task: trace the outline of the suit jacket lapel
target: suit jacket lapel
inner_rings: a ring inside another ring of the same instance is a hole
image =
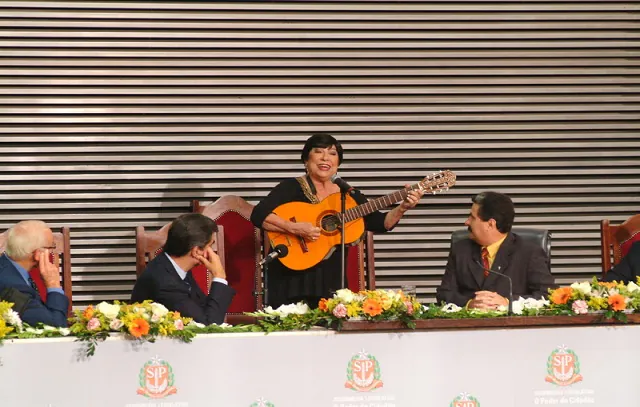
[[[500,273],[505,274],[511,260],[511,256],[513,252],[514,246],[514,236],[510,232],[503,242],[498,251],[495,259],[491,267],[491,270],[496,271]],[[490,273],[488,277],[486,277],[483,285],[490,287],[494,286],[496,280],[504,278],[498,275]]]

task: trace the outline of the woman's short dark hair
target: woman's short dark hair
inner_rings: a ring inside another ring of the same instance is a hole
[[[495,219],[497,229],[502,233],[507,233],[511,231],[515,216],[515,210],[512,200],[506,195],[497,192],[487,191],[478,194],[472,197],[472,202],[478,205],[478,216],[485,222],[491,219]]]
[[[336,150],[338,154],[339,164],[341,164],[343,159],[343,149],[340,143],[332,136],[328,134],[314,134],[306,141],[301,154],[301,158],[303,163],[307,161],[310,153],[313,148],[327,148],[335,145]]]
[[[204,248],[212,239],[214,232],[217,232],[217,224],[210,218],[201,214],[193,213],[182,215],[173,221],[169,229],[166,243],[163,248],[164,252],[172,256],[178,257],[186,255],[193,247]]]

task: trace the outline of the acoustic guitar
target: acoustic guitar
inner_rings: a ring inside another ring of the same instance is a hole
[[[333,193],[317,204],[301,202],[291,202],[279,206],[272,212],[282,218],[294,222],[307,222],[321,228],[321,235],[317,241],[308,241],[298,236],[280,232],[266,232],[272,248],[283,243],[288,249],[288,254],[279,260],[287,267],[292,270],[305,270],[315,265],[332,254],[336,246],[340,245],[341,239],[340,233],[341,217],[340,209],[341,205],[340,193]],[[372,200],[359,206],[350,195],[346,195],[345,226],[345,244],[350,245],[358,242],[364,234],[365,228],[363,217],[373,212],[390,206],[405,199],[411,190],[421,190],[425,192],[434,194],[448,190],[456,181],[456,176],[453,172],[446,170],[428,176],[418,183],[385,196]]]

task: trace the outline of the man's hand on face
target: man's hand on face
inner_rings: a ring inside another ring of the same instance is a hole
[[[46,288],[61,288],[60,281],[60,277],[59,258],[57,254],[54,253],[53,262],[50,261],[50,253],[48,249],[44,249],[37,252],[39,268],[40,273]]]
[[[215,253],[211,247],[207,247],[204,251],[204,255],[196,254],[195,257],[200,263],[204,265],[214,278],[219,278],[226,279],[226,274],[224,269],[222,266],[219,256]]]

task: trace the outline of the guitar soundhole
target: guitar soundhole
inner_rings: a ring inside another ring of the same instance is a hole
[[[323,217],[321,222],[322,228],[324,231],[329,232],[333,232],[339,229],[340,223],[338,216],[334,215],[329,215],[324,217]]]

